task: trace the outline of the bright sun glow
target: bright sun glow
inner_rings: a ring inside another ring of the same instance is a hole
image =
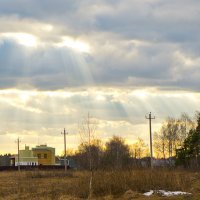
[[[15,40],[20,44],[24,46],[30,47],[34,47],[37,46],[37,38],[34,36],[30,34],[24,33],[4,33],[0,35],[5,38],[10,38]]]
[[[74,38],[68,37],[63,37],[63,41],[56,46],[63,47],[65,46],[71,48],[77,51],[82,52],[88,53],[90,52],[90,48],[88,44],[84,42],[77,40],[72,39]]]
[[[49,32],[53,30],[53,26],[49,24],[45,25],[43,25],[42,28],[42,30]]]
[[[134,90],[136,91],[132,92],[133,95],[139,98],[142,98],[143,99],[147,97],[148,93],[146,91],[142,90]]]
[[[96,100],[99,101],[105,101],[106,99],[106,97],[100,94],[97,94],[96,96]]]
[[[30,97],[28,93],[23,93],[19,95],[20,99],[23,103],[26,103],[29,99]]]

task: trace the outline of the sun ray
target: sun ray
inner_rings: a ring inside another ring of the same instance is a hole
[[[1,37],[9,39],[9,38],[15,40],[20,44],[27,47],[36,47],[38,43],[38,41],[37,37],[31,34],[21,32],[21,33],[8,32],[6,33],[1,33],[0,35]]]

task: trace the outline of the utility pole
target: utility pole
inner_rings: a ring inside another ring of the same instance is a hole
[[[152,135],[151,124],[151,120],[156,118],[154,117],[156,116],[152,117],[151,115],[151,111],[148,117],[146,116],[145,115],[146,119],[150,120],[149,121],[149,125],[150,137],[150,147],[151,161],[151,169],[153,169],[153,156],[152,141]]]
[[[67,170],[67,166],[66,153],[66,132],[64,127],[64,133],[61,132],[62,135],[63,133],[64,137],[64,161],[65,169],[65,173]]]
[[[88,138],[89,152],[89,163],[90,161],[89,166],[91,172],[92,170],[92,165],[91,150],[91,137],[90,122],[90,116],[88,111],[87,127],[88,129]]]
[[[19,140],[19,136],[17,140],[16,143],[17,141],[18,154],[18,171],[20,171],[20,156],[19,147],[19,143],[22,141]]]

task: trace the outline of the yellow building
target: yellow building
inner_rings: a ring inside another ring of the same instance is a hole
[[[46,145],[40,145],[33,148],[32,147],[33,155],[36,156],[37,156],[38,160],[38,164],[41,165],[55,165],[55,148],[49,147]]]

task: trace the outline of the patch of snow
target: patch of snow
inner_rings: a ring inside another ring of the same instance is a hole
[[[184,192],[180,191],[170,191],[160,190],[156,191],[150,190],[150,191],[143,194],[143,195],[148,196],[150,196],[154,194],[155,193],[161,194],[163,196],[170,196],[185,195],[191,195],[191,193]]]
[[[171,191],[159,190],[158,192],[162,194],[164,196],[171,196],[184,195],[191,195],[191,193],[184,192],[180,191]]]
[[[147,196],[151,196],[154,192],[155,191],[151,190],[150,191],[143,194],[143,195]]]

